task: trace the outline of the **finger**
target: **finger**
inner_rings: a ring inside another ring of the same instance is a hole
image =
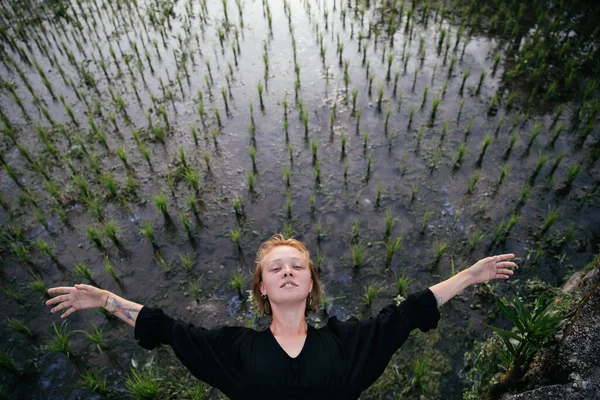
[[[69,296],[70,295],[62,295],[55,297],[46,301],[46,305],[50,305],[60,303],[60,302],[68,300]]]
[[[496,257],[498,262],[507,260],[511,259],[515,257],[515,255],[511,253],[507,254],[497,255]]]
[[[514,273],[514,271],[507,269],[501,269],[497,271],[498,274],[509,275],[513,275]]]
[[[54,287],[48,289],[48,294],[58,294],[69,293],[75,289],[72,287]]]
[[[67,301],[64,302],[58,305],[52,309],[51,310],[52,313],[54,313],[66,308],[70,307],[71,306],[71,302]]]
[[[72,313],[76,311],[76,309],[72,307],[70,308],[61,315],[61,318],[65,318],[72,314]]]
[[[518,266],[516,263],[509,261],[505,261],[501,262],[498,262],[496,265],[501,268],[509,268],[513,267],[518,268]]]
[[[90,285],[84,284],[74,284],[75,288],[88,292],[92,289],[96,287]]]

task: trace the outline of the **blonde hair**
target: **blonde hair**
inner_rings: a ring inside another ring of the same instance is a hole
[[[259,316],[272,315],[272,311],[269,298],[263,298],[260,289],[260,284],[262,281],[262,263],[264,259],[271,250],[278,246],[289,246],[298,250],[304,254],[308,260],[313,285],[312,290],[306,300],[305,317],[310,312],[314,313],[318,311],[322,293],[316,267],[310,258],[310,253],[303,243],[291,237],[287,239],[281,234],[274,234],[265,242],[260,245],[255,261],[255,269],[252,281],[252,294],[256,311]],[[309,299],[313,300],[309,305]]]

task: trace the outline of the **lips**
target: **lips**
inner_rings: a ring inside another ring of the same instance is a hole
[[[295,287],[299,286],[297,285],[293,282],[289,281],[285,282],[279,287],[282,288],[287,287],[285,286],[289,284],[294,287]]]

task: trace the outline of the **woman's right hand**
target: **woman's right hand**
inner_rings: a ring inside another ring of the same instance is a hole
[[[53,313],[62,310],[66,310],[61,316],[61,318],[65,318],[74,312],[78,310],[100,307],[102,307],[107,295],[107,291],[87,284],[77,284],[72,287],[54,287],[48,289],[48,294],[53,295],[57,294],[60,295],[46,301],[46,305],[50,305],[59,304],[50,310]]]

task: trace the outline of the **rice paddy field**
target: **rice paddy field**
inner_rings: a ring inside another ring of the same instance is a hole
[[[530,285],[559,286],[567,275],[582,268],[597,251],[600,231],[599,159],[599,10],[594,1],[366,0],[122,0],[26,1],[2,0],[0,10],[0,247],[1,267],[0,394],[3,398],[64,399],[112,397],[129,398],[219,398],[221,394],[191,377],[166,348],[149,352],[136,345],[131,327],[100,312],[80,311],[63,322],[43,306],[47,287],[90,283],[142,304],[161,306],[167,314],[207,328],[231,323],[265,329],[269,320],[255,318],[249,292],[257,247],[276,232],[295,237],[307,244],[326,293],[320,312],[308,318],[318,327],[330,316],[367,318],[401,295],[433,285],[489,255],[515,252],[520,269],[509,281],[492,281],[469,290],[444,306],[438,330],[411,336],[380,379],[361,398],[462,398],[469,366],[464,353],[492,333],[484,324],[502,325],[491,294],[525,296]]]

